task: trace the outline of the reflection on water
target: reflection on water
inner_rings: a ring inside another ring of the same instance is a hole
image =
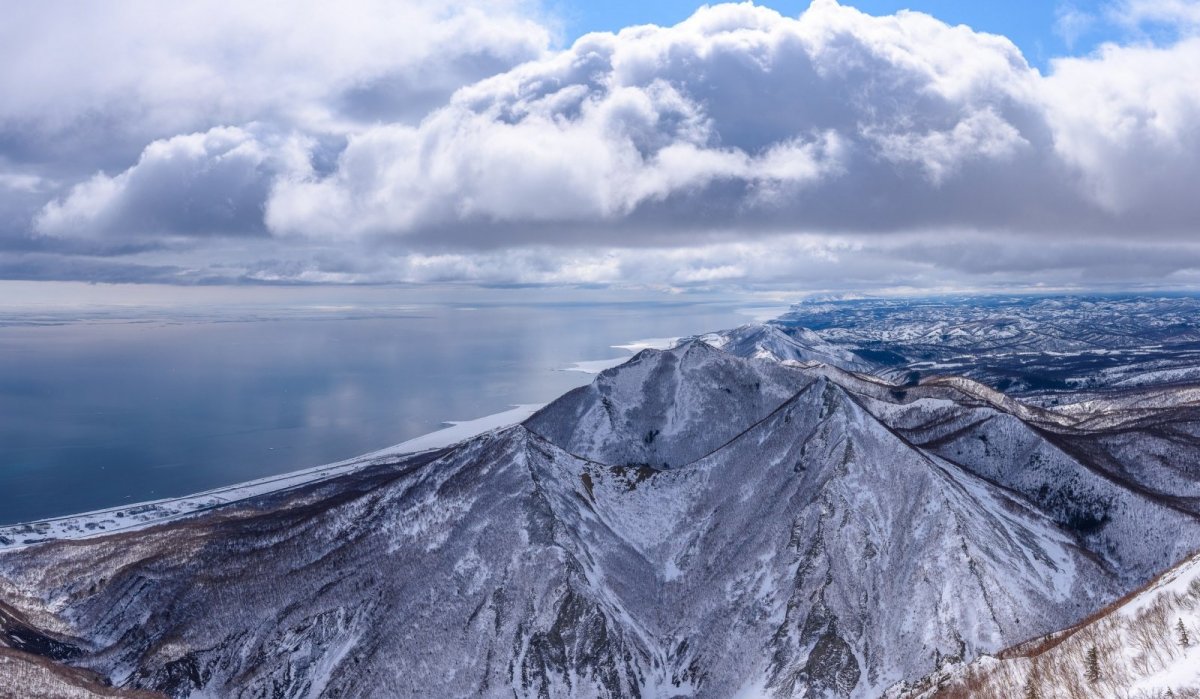
[[[143,500],[173,496],[346,458],[437,429],[443,420],[472,418],[504,410],[509,404],[544,402],[592,377],[563,369],[580,360],[597,360],[626,354],[609,346],[643,338],[694,334],[747,321],[732,304],[539,304],[491,306],[477,302],[469,305],[419,304],[368,312],[329,308],[249,315],[203,314],[126,318],[7,315],[0,321],[0,524],[24,521]]]

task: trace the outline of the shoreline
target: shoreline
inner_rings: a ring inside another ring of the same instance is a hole
[[[394,457],[448,447],[479,435],[521,423],[548,403],[515,404],[506,410],[467,420],[444,422],[445,427],[383,448],[338,461],[241,482],[175,497],[150,500],[0,526],[0,553],[19,549],[51,541],[76,540],[135,530],[180,519],[241,500],[338,476]],[[667,349],[679,341],[678,336],[641,339],[609,347],[628,351],[628,356],[599,360],[582,360],[558,371],[576,371],[593,375],[623,363],[644,349]]]
[[[76,540],[134,530],[179,519],[220,506],[292,487],[314,483],[375,464],[385,459],[448,447],[479,435],[519,424],[546,404],[518,404],[507,410],[466,421],[447,421],[447,427],[401,442],[395,445],[340,461],[221,487],[173,498],[167,498],[0,526],[0,553],[51,541]]]

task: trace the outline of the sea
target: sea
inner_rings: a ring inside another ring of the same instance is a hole
[[[745,299],[632,294],[613,301],[614,294],[536,290],[461,290],[449,295],[384,288],[368,294],[275,293],[269,298],[240,303],[232,292],[213,302],[202,297],[143,305],[135,292],[117,303],[65,304],[60,300],[27,305],[11,297],[0,308],[0,524],[10,524],[191,493],[349,458],[437,430],[448,421],[476,419],[522,404],[544,403],[595,378],[591,373],[634,351],[615,346],[693,335],[750,322],[781,310]]]

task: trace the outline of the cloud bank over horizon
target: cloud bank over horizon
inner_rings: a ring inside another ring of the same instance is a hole
[[[1193,285],[1200,280],[1200,32],[1200,3],[1183,0],[1126,0],[1110,5],[1108,20],[1128,28],[1130,39],[1086,55],[1054,59],[1046,75],[1031,67],[1012,41],[914,12],[878,17],[822,0],[796,18],[746,3],[705,7],[674,27],[641,26],[585,36],[558,50],[552,17],[539,5],[511,0],[454,4],[362,0],[353,6],[203,3],[191,6],[77,3],[69,24],[58,7],[16,6],[22,16],[0,28],[0,92],[0,278],[175,282],[607,284],[676,288],[721,286],[837,288],[1144,284]],[[1172,31],[1153,40],[1141,29],[1166,24]]]

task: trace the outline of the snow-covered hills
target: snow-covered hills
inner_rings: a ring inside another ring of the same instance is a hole
[[[798,304],[770,324],[792,333],[798,329],[815,334],[819,341],[872,364],[868,371],[901,383],[919,376],[954,374],[969,377],[1005,392],[1048,403],[1061,400],[1061,392],[1103,391],[1159,385],[1179,385],[1200,382],[1200,298],[1179,296],[1167,297],[1110,296],[1058,297],[981,297],[922,299],[847,299]]]
[[[1198,424],[1191,400],[1159,400],[1150,414],[1136,397],[1045,411],[962,377],[898,384],[773,349],[777,333],[740,330],[726,352],[694,339],[667,351],[647,350],[539,411],[522,424],[416,454],[390,456],[159,524],[81,539],[48,542],[0,552],[0,686],[39,687],[52,681],[176,696],[864,697],[1075,623],[1200,548]]]

